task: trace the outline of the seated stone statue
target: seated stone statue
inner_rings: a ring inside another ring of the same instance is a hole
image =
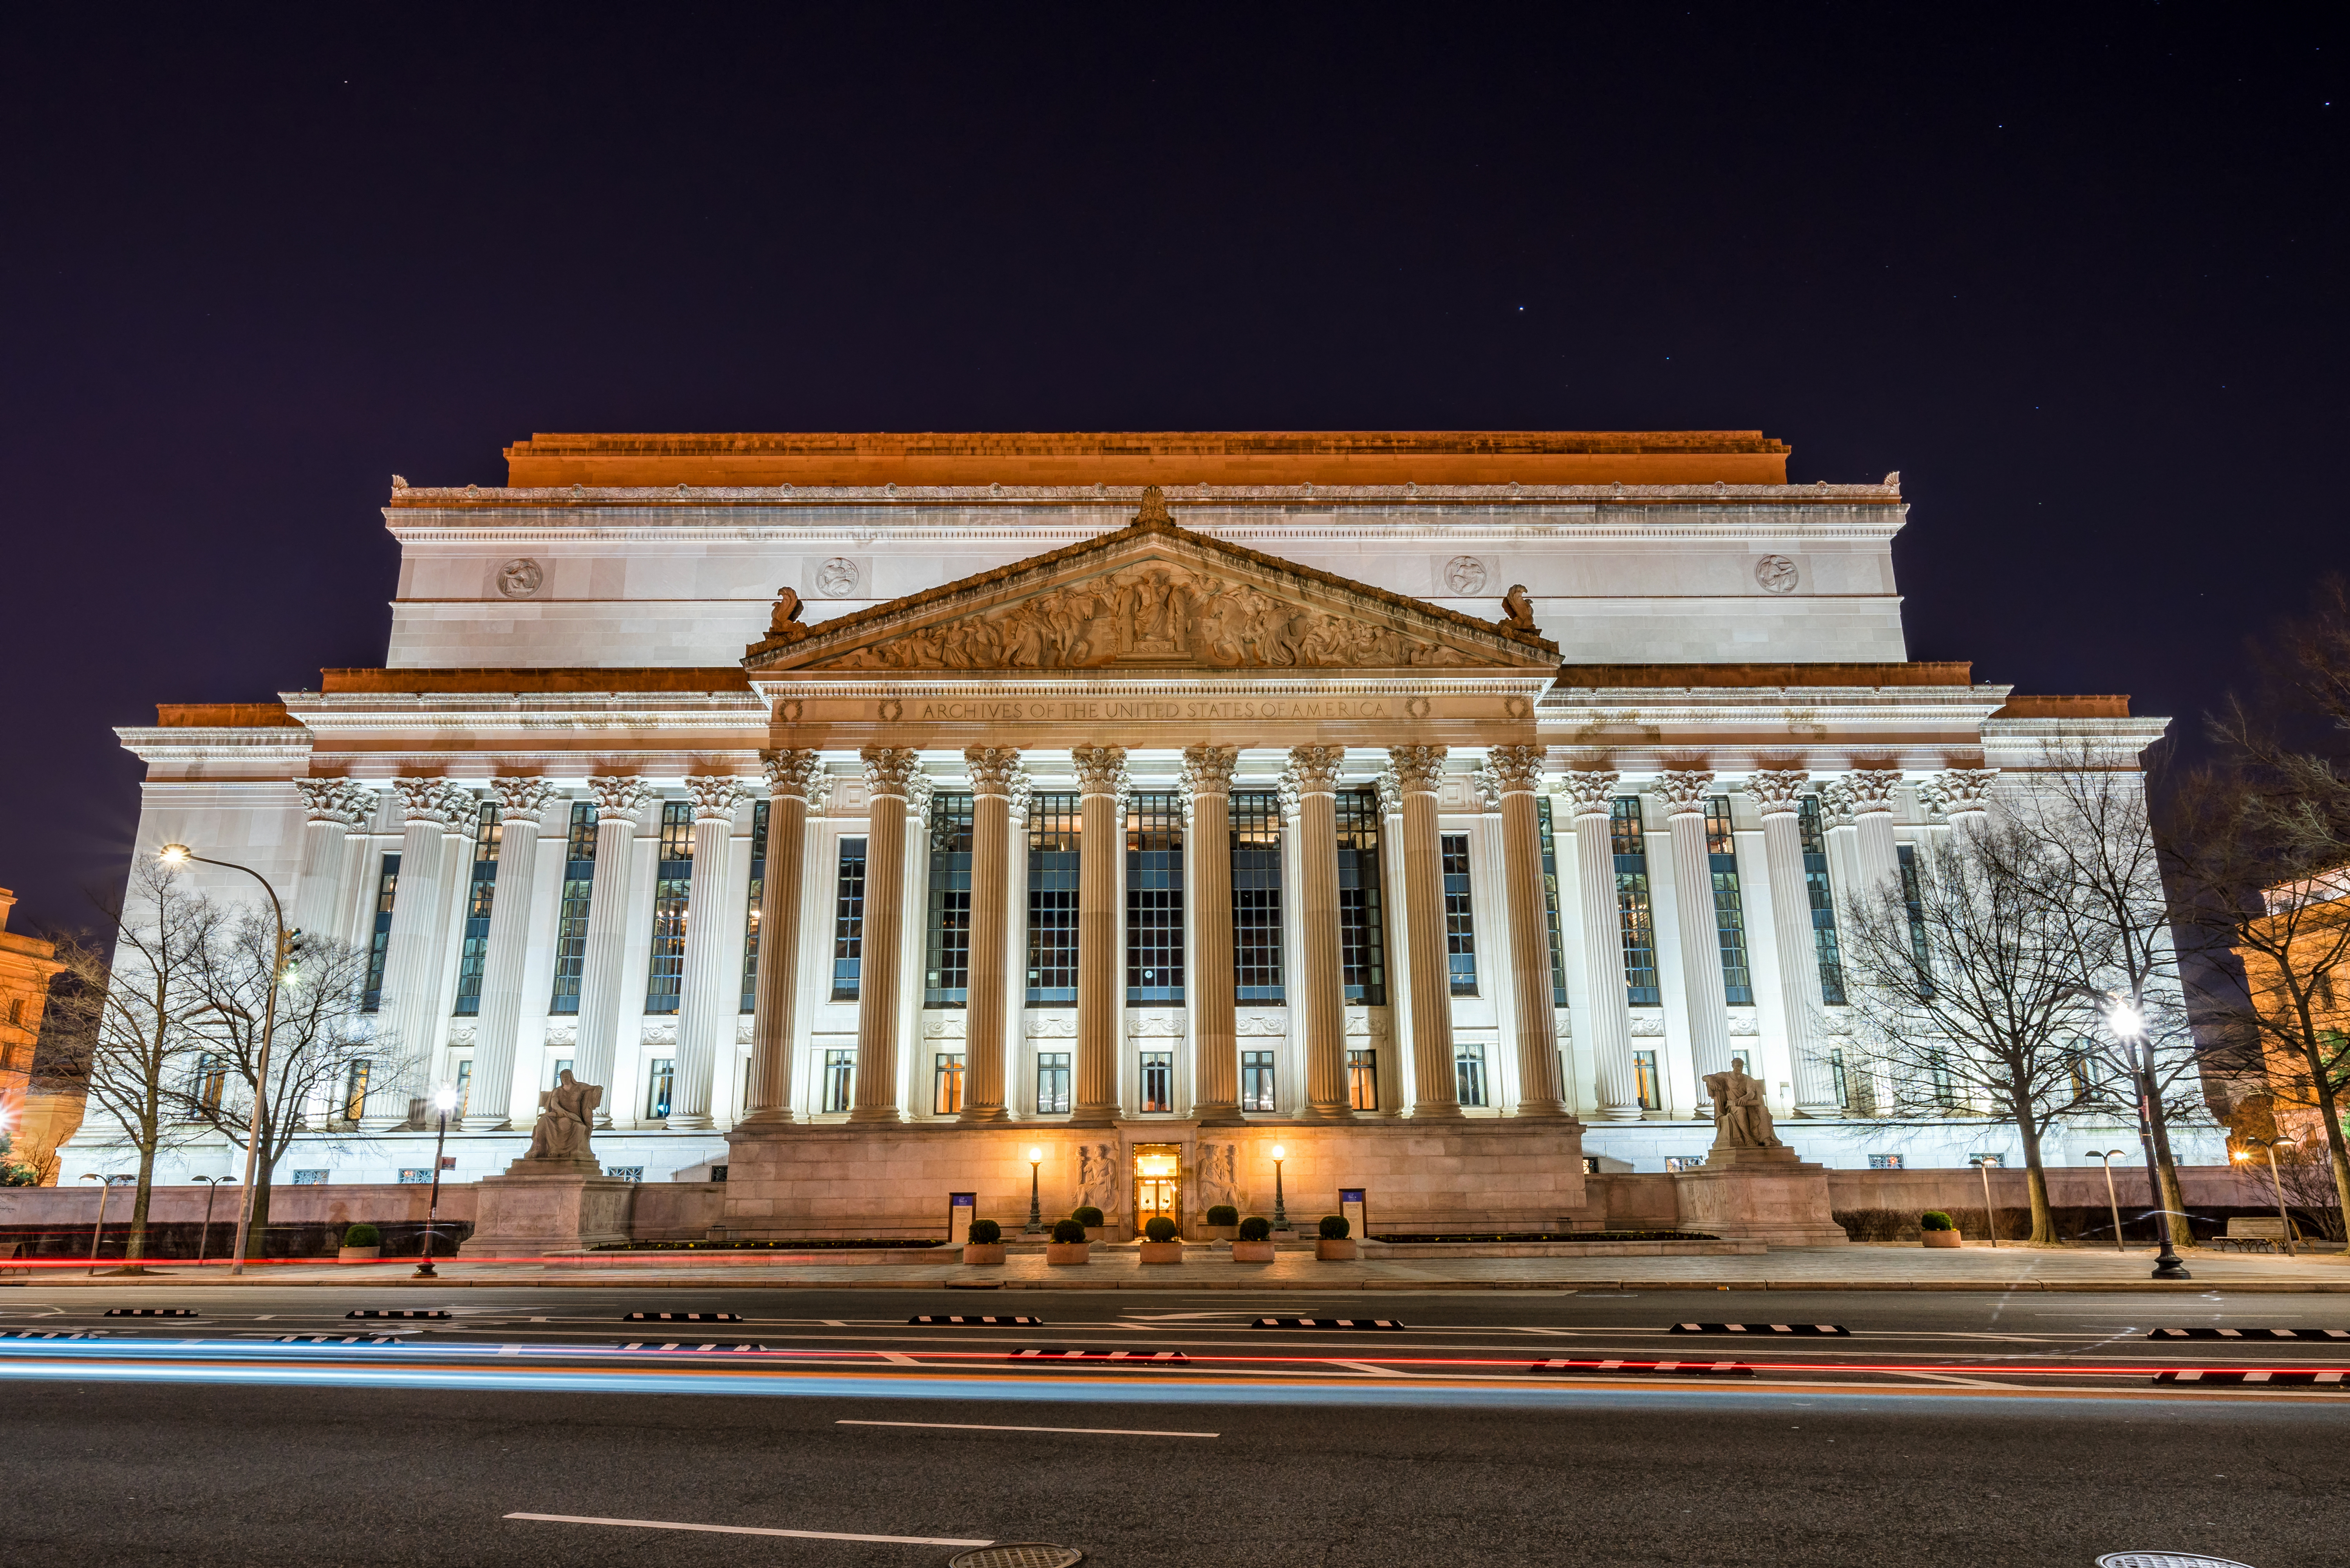
[[[1775,1136],[1762,1082],[1746,1074],[1744,1059],[1733,1059],[1730,1071],[1704,1075],[1703,1085],[1711,1097],[1717,1124],[1716,1148],[1769,1148],[1784,1147]]]
[[[560,1072],[557,1086],[539,1094],[541,1112],[534,1128],[527,1159],[564,1162],[594,1160],[589,1140],[594,1114],[600,1104],[603,1087],[579,1083],[569,1069]]]

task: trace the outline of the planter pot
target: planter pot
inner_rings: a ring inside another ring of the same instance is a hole
[[[1237,1240],[1238,1225],[1230,1226],[1204,1225],[1198,1228],[1199,1239],[1211,1241],[1232,1241]]]
[[[342,1262],[373,1262],[380,1259],[381,1251],[380,1245],[360,1247],[343,1247],[338,1250],[338,1260]]]
[[[1235,1240],[1232,1245],[1232,1260],[1236,1262],[1269,1263],[1274,1261],[1276,1254],[1275,1244],[1270,1240],[1253,1241]]]
[[[1090,1241],[1067,1243],[1047,1242],[1045,1249],[1046,1263],[1053,1266],[1087,1264],[1089,1261]]]
[[[1181,1264],[1186,1245],[1179,1240],[1164,1242],[1142,1241],[1139,1249],[1141,1264]]]
[[[1355,1261],[1359,1257],[1358,1242],[1350,1238],[1342,1240],[1316,1239],[1316,1258],[1320,1261]]]
[[[1962,1244],[1961,1232],[1956,1229],[1946,1231],[1921,1231],[1922,1244],[1928,1248],[1960,1248]]]
[[[963,1262],[967,1265],[1003,1264],[1006,1260],[1006,1247],[1001,1242],[986,1244],[968,1243],[962,1249]]]
[[[1087,1243],[1108,1241],[1108,1225],[1090,1226],[1086,1228]]]

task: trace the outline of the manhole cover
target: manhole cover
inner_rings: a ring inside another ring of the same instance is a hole
[[[2199,1554],[2165,1552],[2124,1552],[2102,1555],[2097,1559],[2098,1568],[2248,1568],[2248,1565],[2230,1560]]]
[[[1082,1552],[1055,1543],[1001,1543],[960,1553],[950,1560],[949,1568],[1071,1568],[1084,1560]]]

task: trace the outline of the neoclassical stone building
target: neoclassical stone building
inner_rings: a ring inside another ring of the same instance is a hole
[[[1785,446],[1751,432],[539,436],[509,449],[507,486],[395,487],[383,515],[403,555],[385,666],[325,672],[319,688],[237,708],[171,706],[121,739],[148,763],[140,846],[182,840],[270,876],[303,927],[369,946],[379,1053],[319,1122],[352,1116],[368,1138],[323,1131],[289,1156],[280,1179],[382,1180],[427,1163],[407,1126],[414,1099],[446,1083],[464,1098],[460,1175],[489,1173],[519,1150],[538,1095],[564,1067],[607,1088],[600,1158],[654,1181],[729,1168],[729,1223],[753,1234],[938,1225],[951,1190],[1024,1213],[1033,1150],[1048,1210],[1088,1195],[1117,1213],[1271,1204],[1275,1145],[1289,1201],[1314,1214],[1357,1188],[1387,1220],[1534,1222],[1579,1211],[1585,1169],[1657,1169],[1707,1147],[1701,1076],[1744,1059],[1805,1158],[1958,1165],[1984,1131],[1891,1128],[1851,1118],[1836,906],[2002,788],[2024,787],[2048,741],[2090,742],[2124,772],[2164,726],[2109,697],[2021,697],[1957,664],[1908,660],[1889,547],[1908,512],[1898,483],[1788,485]]]

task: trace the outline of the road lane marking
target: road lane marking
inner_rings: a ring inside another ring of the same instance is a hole
[[[918,1428],[1098,1435],[1125,1435],[1211,1438],[1221,1437],[1217,1432],[1114,1428],[1079,1428],[1049,1427],[849,1419],[839,1419],[835,1424],[870,1427],[909,1428]]]
[[[993,1544],[990,1539],[938,1538],[709,1524],[583,1516],[567,1516],[513,1511],[504,1516],[506,1520],[668,1530],[877,1543],[976,1548]]]
[[[1413,1375],[1391,1368],[1360,1361],[1333,1360],[1327,1364],[1374,1376],[1398,1377],[1409,1376]]]

